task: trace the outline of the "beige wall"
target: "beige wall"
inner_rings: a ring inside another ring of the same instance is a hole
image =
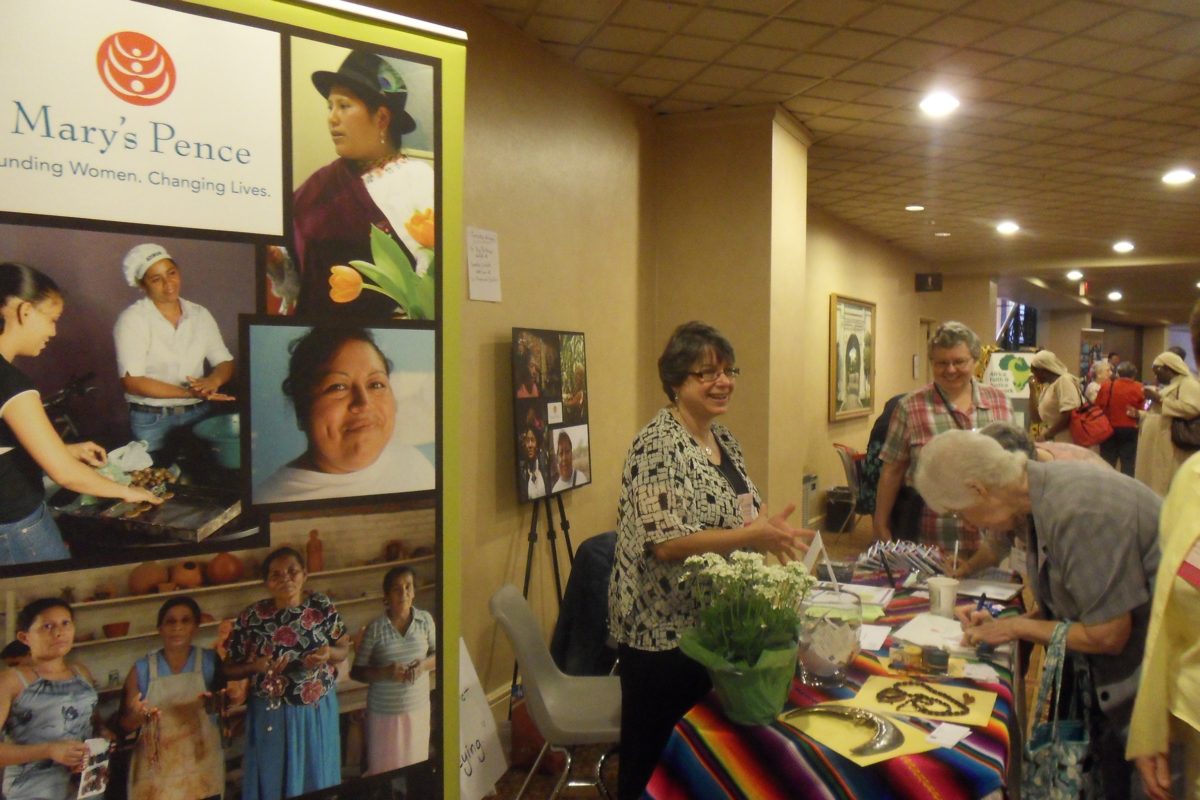
[[[496,304],[452,298],[448,302],[462,302],[462,351],[456,354],[461,372],[461,475],[448,477],[469,488],[462,493],[462,632],[486,692],[508,685],[512,668],[511,651],[487,614],[488,596],[507,580],[521,586],[532,508],[516,502],[509,343],[514,325],[586,332],[593,483],[564,497],[575,543],[614,526],[621,465],[634,432],[644,422],[646,401],[638,395],[653,359],[646,345],[654,339],[641,325],[651,317],[646,224],[653,217],[644,206],[645,163],[650,115],[595,83],[471,3],[430,0],[394,0],[392,10],[464,30],[468,33],[464,224],[498,232],[504,302]],[[557,615],[544,533],[537,547],[531,599],[548,629]]]
[[[1038,346],[1051,351],[1056,355],[1074,372],[1078,370],[1079,355],[1082,329],[1101,326],[1092,326],[1090,311],[1053,311],[1039,315],[1038,324]]]

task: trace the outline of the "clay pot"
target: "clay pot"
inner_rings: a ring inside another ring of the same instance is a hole
[[[167,582],[169,578],[167,567],[156,561],[149,561],[141,564],[131,570],[128,581],[130,592],[135,595],[149,594],[154,591],[159,584]]]
[[[319,537],[318,530],[314,529],[309,532],[309,539],[306,545],[306,571],[310,573],[317,573],[324,570],[323,549],[323,544]]]
[[[220,553],[207,564],[206,575],[209,583],[216,585],[232,583],[241,580],[245,573],[244,563],[239,558],[230,553]]]
[[[156,588],[158,593],[163,594],[175,591],[179,588],[175,583],[169,581],[158,584]]]
[[[201,586],[203,582],[203,575],[201,563],[194,561],[188,561],[174,564],[170,570],[170,580],[181,589],[191,589]]]
[[[405,543],[401,540],[391,540],[385,544],[385,560],[390,561],[397,561],[408,557],[408,551]]]
[[[102,627],[104,634],[107,638],[115,638],[124,636],[128,634],[130,626],[128,621],[105,623]]]

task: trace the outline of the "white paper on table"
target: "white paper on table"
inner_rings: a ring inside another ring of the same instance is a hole
[[[998,673],[991,665],[983,663],[969,662],[964,667],[963,677],[980,682],[998,682],[1000,678]]]
[[[855,584],[842,583],[838,585],[842,590],[850,592],[858,596],[864,605],[871,605],[886,606],[890,603],[895,590],[887,587],[880,587]],[[832,584],[827,581],[818,582],[818,587],[825,589],[832,589]]]
[[[891,631],[891,627],[882,625],[863,624],[860,629],[860,646],[863,650],[876,651],[882,649],[887,638]]]
[[[971,655],[975,649],[961,645],[963,634],[961,623],[956,619],[950,619],[926,612],[919,614],[895,632],[895,637],[904,641],[921,646],[933,646],[947,649],[952,655]]]
[[[814,536],[804,557],[803,561],[803,565],[809,574],[818,577],[814,572],[814,568],[817,562],[819,556],[824,549],[821,533],[817,531]]]
[[[469,299],[494,302],[501,302],[501,288],[498,234],[494,231],[467,226],[467,260],[469,284]]]
[[[930,742],[946,748],[953,748],[972,731],[969,727],[950,723],[941,723],[925,738]]]
[[[957,590],[958,595],[977,597],[986,595],[987,599],[1003,602],[1007,602],[1017,595],[1022,589],[1022,585],[1008,582],[976,579],[960,580]]]

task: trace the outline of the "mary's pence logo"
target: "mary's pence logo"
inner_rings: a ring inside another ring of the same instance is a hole
[[[163,102],[174,91],[176,84],[176,71],[174,63],[166,49],[151,37],[135,31],[121,31],[108,36],[99,46],[96,57],[98,73],[103,83],[115,96],[131,104],[142,106],[151,106]]]

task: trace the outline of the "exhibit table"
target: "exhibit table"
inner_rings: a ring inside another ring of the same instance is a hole
[[[922,799],[995,798],[1014,795],[1015,772],[1010,769],[1014,751],[1019,749],[1019,726],[1012,709],[1020,707],[1020,697],[1015,698],[1011,658],[1007,655],[990,662],[1000,677],[994,682],[939,678],[942,682],[994,692],[997,696],[987,727],[972,727],[969,734],[953,747],[939,747],[924,753],[893,758],[864,768],[780,721],[761,727],[743,727],[726,719],[714,692],[691,709],[676,725],[647,788],[646,796],[655,800],[702,800],[706,798],[746,798],[752,800],[775,798],[848,798],[914,800]],[[820,690],[793,680],[786,709],[851,698],[874,675],[888,675],[886,646],[878,652],[860,652],[851,666],[845,686]],[[896,628],[928,608],[928,599],[908,593],[898,595],[875,623]],[[941,723],[906,716],[903,721],[931,732]]]

